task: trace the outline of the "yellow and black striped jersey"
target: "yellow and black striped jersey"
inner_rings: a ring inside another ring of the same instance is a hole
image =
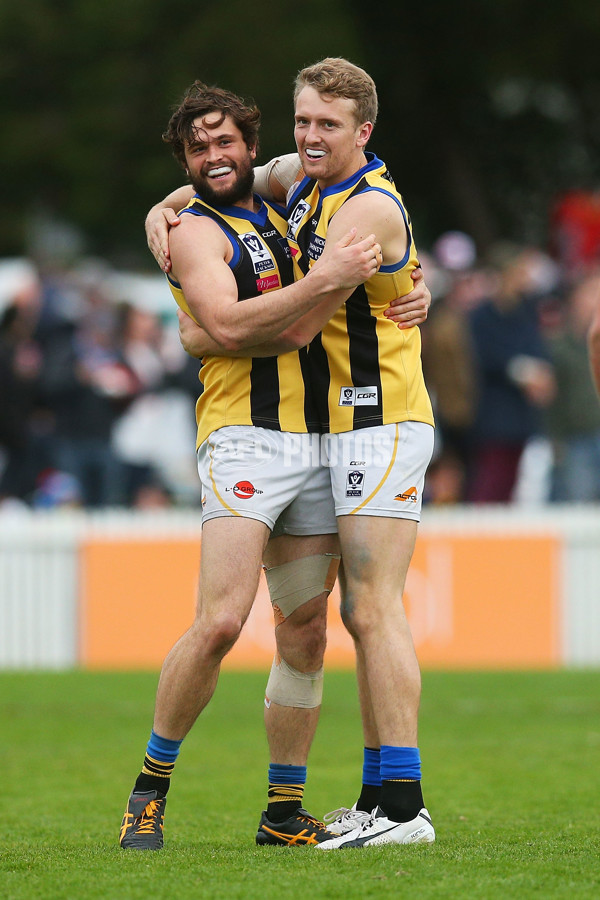
[[[406,229],[408,247],[404,258],[395,264],[385,265],[363,285],[358,287],[308,347],[308,366],[312,391],[322,431],[343,432],[371,426],[412,420],[433,424],[432,408],[422,374],[420,333],[418,327],[402,330],[382,314],[393,299],[409,292],[413,286],[410,272],[419,265],[408,214],[385,164],[372,153],[366,153],[367,164],[343,182],[320,190],[316,180],[304,178],[291,195],[288,206],[288,239],[292,253],[296,278],[303,277],[322,253],[330,220],[346,200],[366,191],[381,191],[393,198],[401,211]]]
[[[275,430],[300,433],[319,430],[317,416],[311,405],[311,394],[305,388],[307,376],[307,350],[301,350],[266,358],[234,358],[207,356],[203,358],[200,375],[204,388],[197,402],[196,416],[198,426],[197,447],[216,429],[228,425],[253,425]],[[196,195],[181,213],[209,217],[219,225],[231,243],[233,255],[229,265],[235,277],[240,301],[283,287],[293,282],[293,271],[289,249],[285,236],[287,224],[283,210],[254,198],[261,205],[254,213],[239,207],[212,207]],[[191,315],[180,285],[169,276],[169,284],[176,301],[183,311]]]

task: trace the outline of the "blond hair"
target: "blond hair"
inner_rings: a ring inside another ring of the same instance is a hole
[[[301,90],[307,86],[313,87],[319,93],[347,99],[355,100],[355,114],[357,122],[360,125],[368,121],[374,125],[377,117],[378,103],[375,83],[366,71],[343,58],[328,57],[300,71],[297,75],[295,81],[294,100],[296,100]]]

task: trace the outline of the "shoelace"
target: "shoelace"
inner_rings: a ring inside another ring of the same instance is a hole
[[[315,826],[321,828],[325,829],[326,827],[322,822],[311,816],[298,816],[299,820]]]
[[[323,817],[325,823],[332,823],[338,820],[342,824],[345,822],[351,822],[354,820],[362,820],[366,816],[364,812],[343,807],[328,813]]]
[[[152,833],[158,812],[159,801],[153,800],[146,806],[140,818],[140,823],[137,829],[136,829],[138,833]]]

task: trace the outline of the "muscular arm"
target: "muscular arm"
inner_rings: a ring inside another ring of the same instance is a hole
[[[275,338],[320,304],[322,316],[327,320],[358,284],[370,277],[377,269],[372,235],[353,244],[356,229],[346,235],[317,263],[305,278],[280,290],[238,302],[236,281],[227,263],[229,243],[221,230],[211,221],[202,217],[186,216],[170,238],[174,273],[182,288],[186,301],[195,320],[207,331],[211,338],[227,350],[237,351]],[[285,349],[293,349],[304,344],[296,344]]]

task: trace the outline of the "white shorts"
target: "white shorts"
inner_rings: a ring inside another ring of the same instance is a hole
[[[320,461],[320,436],[316,434],[300,434],[276,431],[252,426],[224,426],[211,433],[198,449],[198,469],[202,486],[202,522],[221,516],[238,516],[257,519],[273,530],[277,522],[276,534],[310,535],[336,533],[337,527],[329,471]]]
[[[336,515],[363,515],[420,520],[425,473],[433,452],[434,430],[432,426],[419,422],[410,421],[361,429],[350,432],[322,435],[322,456],[329,467]]]

